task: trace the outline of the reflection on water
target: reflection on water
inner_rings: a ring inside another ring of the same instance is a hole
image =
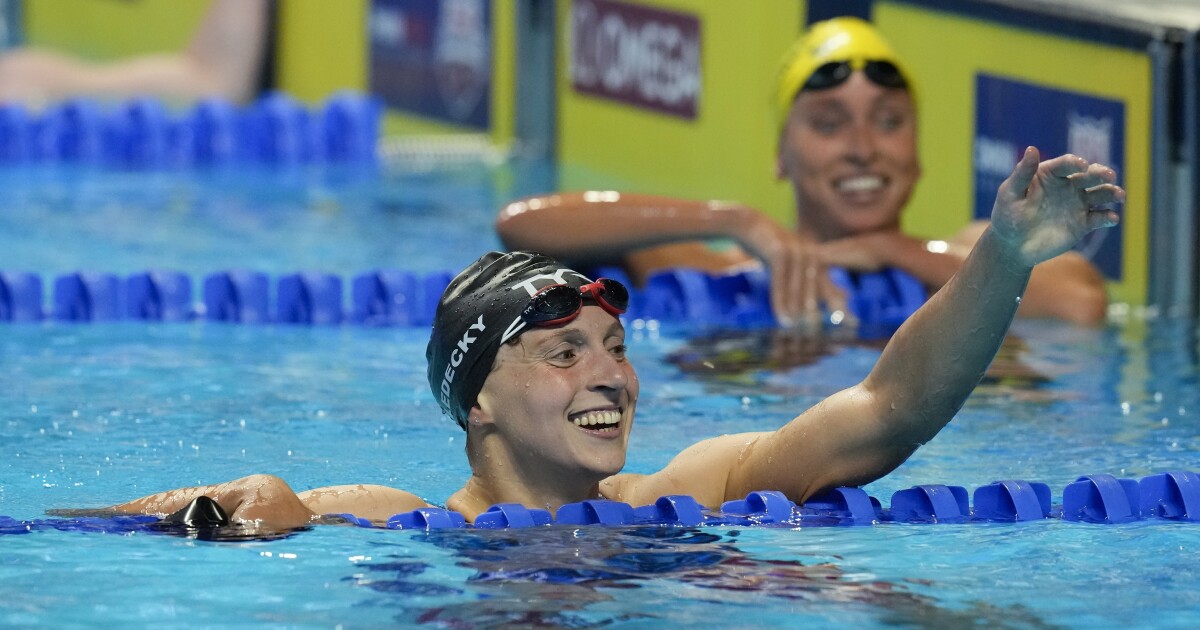
[[[689,375],[722,380],[736,380],[754,370],[784,370],[811,364],[832,352],[837,343],[854,343],[846,340],[839,341],[831,337],[778,329],[752,329],[748,330],[717,330],[690,338],[684,346],[670,353],[665,359]],[[884,342],[863,342],[868,345],[882,347]]]
[[[665,360],[690,376],[717,382],[755,384],[755,372],[768,371],[779,372],[810,365],[844,348],[859,348],[881,352],[888,339],[858,339],[851,335],[833,335],[774,329],[718,330],[690,337],[684,345],[668,354]],[[999,385],[1015,389],[1035,389],[1051,380],[1047,375],[1028,364],[1024,358],[1030,351],[1026,343],[1020,336],[1010,335],[1005,340],[982,382],[984,386]]]
[[[979,603],[956,611],[941,606],[932,598],[908,591],[904,586],[845,572],[836,563],[836,556],[772,559],[757,558],[738,549],[739,530],[656,527],[622,528],[591,526],[490,531],[439,530],[416,534],[413,540],[453,551],[456,564],[473,572],[461,586],[425,576],[433,565],[398,548],[383,560],[357,565],[367,570],[349,580],[378,593],[404,598],[399,621],[455,628],[494,627],[543,627],[588,628],[660,617],[652,606],[621,607],[623,589],[650,589],[663,594],[662,607],[718,605],[724,617],[735,607],[761,605],[764,597],[791,601],[790,609],[811,607],[813,613],[830,604],[867,613],[886,624],[913,627],[945,627],[1053,628],[1019,606],[1002,608]],[[412,607],[410,598],[448,596],[449,602]],[[751,613],[747,620],[771,624]],[[772,621],[787,624],[787,616]]]

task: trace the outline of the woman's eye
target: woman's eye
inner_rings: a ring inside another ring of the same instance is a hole
[[[623,358],[626,356],[627,348],[626,344],[619,344],[613,347],[609,350],[613,355],[619,358]]]
[[[892,131],[900,127],[900,119],[892,117],[880,119],[879,126],[880,128],[886,131]]]
[[[839,120],[824,118],[826,119],[811,119],[809,125],[818,133],[828,135],[836,133],[841,126],[841,121]]]
[[[563,361],[569,361],[576,358],[577,354],[574,348],[564,348],[551,353],[550,357],[552,360]]]
[[[886,112],[879,115],[876,119],[876,123],[880,129],[887,131],[894,131],[903,127],[907,124],[908,119],[903,113],[897,112]]]

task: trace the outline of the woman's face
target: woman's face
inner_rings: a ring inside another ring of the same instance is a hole
[[[596,306],[584,306],[576,319],[566,325],[545,329],[533,328],[500,349],[494,366],[477,399],[483,421],[495,424],[495,430],[526,474],[585,476],[593,483],[622,470],[639,390],[638,378],[625,355],[625,330],[618,319]]]
[[[901,88],[884,88],[872,82],[859,70],[844,83],[831,89],[802,91],[793,104],[781,138],[777,165],[779,177],[791,180],[795,192],[800,230],[810,232],[823,241],[877,230],[898,228],[900,215],[920,175],[919,161],[916,150],[916,124],[914,103],[908,91]]]

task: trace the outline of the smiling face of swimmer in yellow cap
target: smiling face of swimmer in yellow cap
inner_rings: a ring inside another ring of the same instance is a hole
[[[838,18],[815,25],[788,53],[781,73],[777,101],[780,130],[776,175],[792,181],[798,214],[798,229],[821,241],[885,229],[898,229],[900,215],[921,173],[916,148],[915,102],[906,70],[885,40],[867,22],[854,18]]]

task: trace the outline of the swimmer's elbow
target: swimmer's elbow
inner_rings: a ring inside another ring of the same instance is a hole
[[[523,202],[519,201],[515,201],[505,206],[498,214],[494,223],[494,228],[498,236],[504,245],[511,248],[514,237],[519,237],[520,233],[519,226],[524,209],[522,208]]]
[[[494,226],[497,235],[504,247],[510,250],[535,249],[543,250],[546,244],[539,241],[534,237],[539,233],[534,224],[537,218],[535,210],[530,206],[528,198],[508,203],[497,215]]]

